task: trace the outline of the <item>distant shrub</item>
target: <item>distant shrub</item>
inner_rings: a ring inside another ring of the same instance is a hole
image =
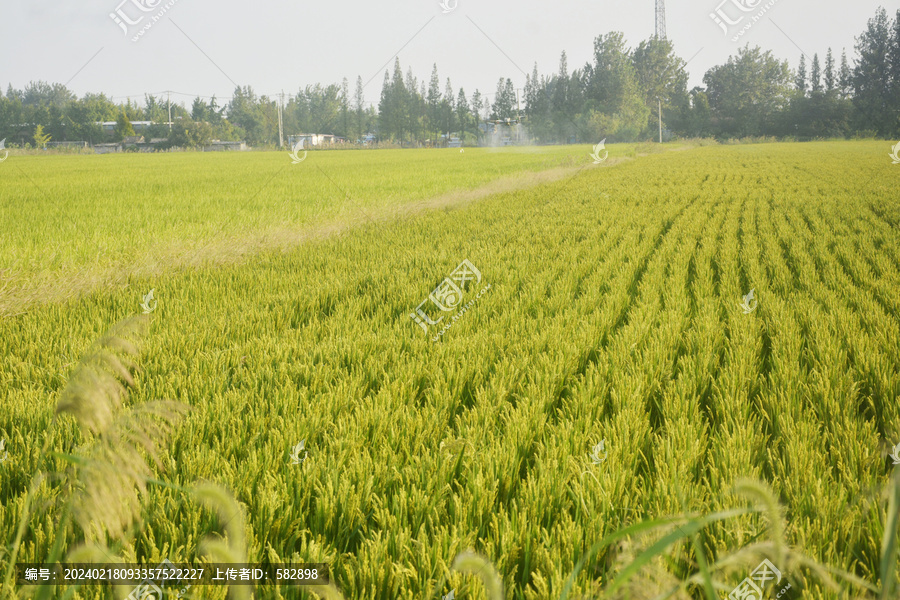
[[[854,134],[852,138],[854,140],[875,140],[877,137],[877,133],[875,130],[867,129],[865,130],[861,130]]]

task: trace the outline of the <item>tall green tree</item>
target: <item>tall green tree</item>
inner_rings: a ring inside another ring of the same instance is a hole
[[[398,140],[402,143],[407,138],[409,117],[408,112],[408,93],[404,84],[402,71],[400,66],[399,59],[395,58],[393,76],[389,76],[386,71],[379,108],[379,135],[385,139]]]
[[[416,144],[425,137],[427,127],[426,120],[426,104],[423,96],[420,92],[418,80],[414,75],[411,67],[409,67],[407,73],[404,86],[406,91],[407,119],[407,129],[410,134],[410,141]],[[424,82],[422,82],[422,90],[424,93]]]
[[[484,112],[485,100],[480,91],[476,89],[471,98],[471,111],[477,139],[480,143],[484,136],[484,119],[483,114]]]
[[[470,119],[469,107],[467,99],[463,88],[460,88],[457,96],[456,105],[457,122],[460,133],[460,139],[464,141],[466,132],[468,128]]]
[[[341,95],[341,88],[334,83],[323,87],[320,83],[311,86],[307,85],[303,93],[309,108],[309,129],[308,133],[336,134],[340,132],[342,104]]]
[[[229,121],[245,133],[247,141],[250,145],[264,143],[267,139],[265,117],[260,108],[260,102],[250,86],[239,87],[235,89],[231,102],[228,105],[227,114]]]
[[[841,98],[834,69],[833,53],[829,47],[827,54],[824,73],[820,73],[818,54],[814,55],[811,77],[812,90],[806,96],[798,90],[790,99],[788,107],[781,113],[777,130],[779,134],[793,136],[801,140],[806,140],[824,137],[845,137],[849,132],[851,107],[849,101]],[[822,74],[825,80],[824,89],[821,82]]]
[[[356,83],[354,98],[354,139],[361,140],[365,130],[365,102],[363,82],[361,76],[358,76]]]
[[[397,125],[397,137],[401,144],[407,141],[409,130],[408,124],[410,119],[409,110],[409,93],[405,86],[403,79],[402,71],[400,67],[399,59],[395,59],[395,67],[391,85],[393,93],[393,99],[396,106]]]
[[[219,106],[215,95],[213,95],[210,100],[206,114],[206,119],[213,127],[222,125],[224,108]]]
[[[592,139],[608,138],[618,140],[634,140],[646,129],[651,113],[642,96],[631,54],[625,45],[624,36],[620,31],[597,37],[594,42],[593,63],[585,65],[584,72],[585,106],[584,110],[589,129],[587,133]]]
[[[379,137],[386,140],[393,138],[394,126],[393,104],[392,97],[391,80],[388,72],[386,69],[384,76],[379,102],[378,111],[378,124],[377,128]]]
[[[453,90],[450,79],[447,77],[444,94],[442,99],[441,108],[442,117],[441,121],[443,131],[449,134],[456,129],[455,124],[455,111]]]
[[[342,80],[340,102],[341,124],[340,131],[340,135],[344,137],[350,137],[353,128],[351,121],[351,99],[350,97],[349,82],[345,76]]]
[[[811,93],[819,93],[822,91],[821,76],[821,69],[818,55],[816,52],[813,58],[810,77],[811,83]]]
[[[836,88],[835,67],[835,63],[832,50],[829,46],[826,57],[824,77],[825,83],[825,90],[829,93],[833,92]]]
[[[165,98],[157,98],[152,95],[145,95],[144,120],[162,124],[168,122],[168,108]]]
[[[780,120],[779,115],[787,106],[790,93],[790,71],[787,62],[775,59],[770,51],[763,52],[759,47],[750,49],[748,45],[738,50],[737,56],[730,56],[726,64],[713,67],[704,75],[714,127],[718,135],[739,137],[777,134],[776,123]]]
[[[50,141],[51,137],[49,134],[45,134],[42,125],[38,124],[35,129],[33,137],[34,142],[36,147],[41,149],[46,148],[47,143]]]
[[[192,106],[191,115],[192,120],[200,122],[207,121],[209,116],[209,105],[204,100],[199,97],[196,97],[193,102]]]
[[[889,41],[888,58],[888,78],[890,82],[889,104],[888,108],[892,132],[891,138],[900,137],[900,9],[897,9],[891,30],[891,36]]]
[[[57,108],[64,109],[72,101],[77,97],[63,85],[56,83],[52,84],[42,81],[31,82],[25,86],[24,91],[21,98],[24,106],[41,107],[45,107],[56,106]]]
[[[527,118],[530,133],[537,141],[549,141],[552,135],[552,122],[550,112],[550,105],[547,87],[546,78],[539,75],[537,64],[535,63],[531,74],[526,74],[524,93],[525,114]]]
[[[169,146],[173,146],[183,148],[199,148],[210,145],[214,131],[210,124],[202,121],[186,121],[182,120],[174,124],[168,139]]]
[[[549,94],[554,133],[556,138],[564,141],[576,133],[573,119],[576,111],[572,96],[573,83],[570,78],[568,68],[566,51],[562,51],[560,58],[557,73],[550,83],[549,88]]]
[[[846,49],[842,50],[841,62],[839,70],[838,78],[840,94],[840,98],[848,98],[852,89],[852,73],[848,64]]]
[[[86,141],[92,144],[102,142],[105,137],[103,129],[100,123],[117,120],[117,106],[103,94],[93,94],[87,93],[83,98],[75,100],[68,105],[65,111],[65,116],[71,124],[69,131],[69,139],[75,141]]]
[[[427,91],[426,104],[427,102],[427,113],[428,133],[433,145],[435,144],[438,134],[437,132],[441,129],[440,124],[441,119],[440,110],[442,100],[439,85],[439,77],[436,63],[434,63],[432,72]]]
[[[265,94],[259,98],[258,106],[260,114],[262,118],[263,134],[263,139],[264,143],[276,145],[279,141],[278,134],[278,107],[279,99],[271,98]]]
[[[507,78],[506,79],[500,78],[498,82],[494,101],[491,106],[491,119],[510,119],[515,117],[515,90],[511,79]]]
[[[805,55],[801,54],[798,70],[795,79],[795,85],[796,89],[800,94],[801,96],[805,96],[808,88],[806,64],[805,63]]]
[[[128,118],[124,110],[119,113],[114,131],[114,141],[121,142],[127,137],[134,136],[136,135],[131,122]]]
[[[890,61],[891,35],[891,26],[885,8],[879,8],[873,18],[868,21],[866,30],[857,38],[856,49],[858,56],[852,75],[853,103],[857,111],[857,128],[874,130],[877,134],[886,137],[894,132],[891,110],[896,107],[896,101],[891,98],[892,87]]]
[[[677,130],[683,128],[684,114],[688,106],[687,82],[688,76],[684,69],[685,61],[676,55],[671,40],[654,38],[641,42],[634,51],[632,57],[638,84],[645,103],[651,112],[648,127],[651,131],[657,128],[660,104],[663,109],[663,115],[670,117],[665,121],[671,121]]]
[[[692,89],[690,93],[690,101],[689,108],[685,130],[690,137],[708,137],[714,135],[711,119],[711,110],[707,93],[703,88],[697,86]]]

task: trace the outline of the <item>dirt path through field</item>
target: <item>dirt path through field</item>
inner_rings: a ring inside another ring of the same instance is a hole
[[[227,236],[200,244],[185,240],[176,247],[159,247],[151,249],[141,263],[109,268],[85,268],[65,273],[43,273],[26,281],[6,280],[0,290],[0,317],[8,317],[26,313],[29,308],[48,303],[62,302],[107,287],[128,287],[130,281],[151,277],[178,270],[239,263],[261,252],[276,250],[287,251],[302,244],[326,238],[372,222],[383,223],[411,217],[425,211],[462,207],[495,194],[520,190],[576,176],[581,171],[593,168],[605,168],[634,159],[627,157],[609,158],[602,166],[559,167],[539,172],[527,172],[499,178],[476,189],[449,192],[425,200],[379,208],[364,208],[358,205],[350,210],[349,215],[290,228],[270,228],[236,236]]]

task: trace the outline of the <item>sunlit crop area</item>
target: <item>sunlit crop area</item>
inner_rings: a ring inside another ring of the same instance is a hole
[[[284,153],[23,158],[0,165],[1,306],[0,431],[9,458],[0,465],[0,537],[8,541],[0,565],[5,576],[11,544],[19,536],[17,562],[41,562],[80,547],[90,532],[76,523],[54,537],[64,506],[98,500],[70,478],[76,459],[103,442],[65,412],[53,416],[79,361],[113,325],[141,312],[142,298],[153,288],[156,306],[147,316],[133,383],[121,409],[134,416],[155,399],[177,402],[188,408],[167,417],[138,512],[119,533],[103,528],[98,540],[110,554],[136,562],[192,562],[202,538],[227,526],[186,490],[199,480],[220,484],[239,502],[243,529],[227,533],[228,544],[244,542],[247,561],[328,563],[334,587],[347,599],[487,598],[481,579],[450,570],[458,553],[471,549],[488,559],[502,578],[505,599],[559,598],[572,574],[571,598],[593,598],[658,538],[646,530],[596,552],[579,566],[597,542],[629,525],[672,515],[707,515],[748,505],[734,485],[744,479],[768,483],[782,507],[783,533],[766,513],[741,513],[679,540],[617,592],[641,599],[676,589],[676,597],[698,596],[698,586],[678,591],[678,583],[732,554],[735,562],[714,572],[724,598],[761,560],[735,552],[778,536],[787,544],[780,569],[793,585],[794,599],[839,597],[798,556],[853,574],[876,589],[883,583],[884,491],[895,468],[887,454],[900,440],[900,168],[887,158],[888,145],[879,141],[668,148],[658,154],[612,144],[608,161],[593,165],[587,146],[533,150],[319,152],[293,166]],[[478,286],[462,288],[464,305],[487,284],[491,286],[434,342],[439,325],[419,326],[411,315],[464,259],[479,270]],[[258,589],[256,598],[314,597],[301,588]],[[190,589],[186,598],[226,598],[225,587]],[[105,598],[104,587],[82,587],[71,598]],[[302,439],[306,458],[292,462],[291,453]],[[857,584],[849,598],[874,593]]]
[[[69,290],[82,291],[101,283],[118,285],[134,274],[146,275],[186,264],[229,261],[254,250],[290,243],[306,225],[328,222],[332,225],[374,218],[384,212],[449,194],[459,195],[497,181],[510,188],[543,171],[573,165],[578,150],[566,146],[539,150],[526,148],[504,151],[470,148],[466,154],[451,150],[431,153],[408,153],[397,150],[341,152],[313,152],[301,164],[293,164],[287,153],[149,154],[116,156],[18,156],[0,171],[0,223],[0,275],[4,279],[6,298],[0,301],[0,315],[27,302],[64,297]],[[620,155],[635,154],[635,145],[622,145]]]

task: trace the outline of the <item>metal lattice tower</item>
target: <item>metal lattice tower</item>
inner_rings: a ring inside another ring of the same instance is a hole
[[[656,15],[655,35],[657,39],[666,39],[666,24],[664,0],[656,0],[656,7],[655,11]]]

